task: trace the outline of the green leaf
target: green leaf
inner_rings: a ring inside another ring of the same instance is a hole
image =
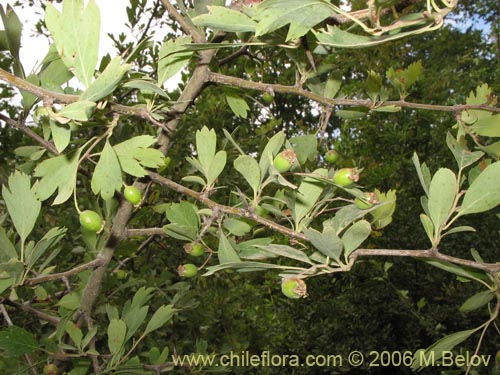
[[[196,131],[196,148],[198,155],[198,160],[202,168],[204,176],[207,176],[213,160],[215,156],[216,149],[217,137],[214,129],[209,129],[205,126],[201,130]]]
[[[51,120],[50,125],[51,132],[54,144],[58,152],[62,153],[70,143],[71,135],[71,127],[59,124]]]
[[[256,247],[260,248],[275,255],[292,259],[312,265],[314,264],[304,252],[296,249],[292,247],[285,245],[270,244],[268,245],[256,245]]]
[[[162,228],[165,233],[169,236],[180,240],[189,241],[195,240],[197,236],[197,232],[192,226],[188,226],[175,224],[167,224]]]
[[[428,206],[431,219],[434,225],[435,232],[436,236],[440,233],[441,227],[446,221],[453,208],[458,188],[457,179],[454,173],[450,169],[441,168],[436,173],[432,179],[429,190],[429,195]]]
[[[66,228],[53,227],[42,238],[32,249],[26,249],[26,258],[25,262],[28,270],[31,270],[37,261],[44,255],[46,251],[52,249],[63,239],[67,232]]]
[[[147,135],[140,135],[132,138],[113,146],[114,150],[119,161],[122,170],[128,174],[137,177],[143,177],[148,173],[143,167],[157,168],[163,165],[164,161],[164,155],[158,150],[149,148],[156,141],[154,137]]]
[[[246,101],[240,96],[233,94],[227,94],[226,96],[226,100],[233,113],[237,116],[246,119],[247,117],[248,112],[250,109]]]
[[[35,168],[34,175],[41,178],[38,183],[34,186],[35,191],[39,199],[43,201],[47,199],[58,189],[58,194],[54,200],[53,205],[64,203],[68,199],[69,199],[75,187],[78,164],[79,156],[80,158],[81,149],[77,149],[77,150],[71,161],[68,161],[65,155],[63,155],[45,160]]]
[[[378,45],[386,43],[390,41],[397,40],[408,36],[422,33],[433,29],[434,23],[433,21],[426,21],[422,17],[422,28],[390,35],[385,35],[369,36],[354,34],[343,30],[337,27],[328,25],[326,31],[323,29],[318,32],[314,32],[317,39],[320,44],[327,46],[339,48],[364,48]]]
[[[256,36],[260,36],[274,31],[290,23],[290,25],[286,39],[288,41],[299,38],[307,33],[313,27],[326,19],[332,12],[332,6],[328,1],[324,0],[267,0],[259,4],[256,8],[256,12],[253,18],[259,21],[256,28]]]
[[[430,218],[425,214],[420,214],[420,219],[426,233],[431,243],[434,243],[434,227],[432,222]]]
[[[313,160],[316,158],[318,145],[317,139],[316,135],[310,134],[312,135],[306,135],[294,137],[290,139],[290,143],[295,152],[297,156],[298,161],[301,165],[305,163],[309,160]]]
[[[243,236],[247,234],[251,231],[252,227],[251,225],[250,225],[245,221],[241,219],[230,218],[226,218],[223,222],[223,227],[229,231],[232,234],[236,236]]]
[[[209,14],[203,14],[193,18],[193,23],[198,26],[229,32],[255,32],[256,22],[243,13],[234,10],[227,7],[217,6],[208,6]]]
[[[70,293],[65,295],[58,301],[57,305],[66,309],[73,311],[78,309],[80,304],[81,296],[81,292],[79,291],[74,291]]]
[[[83,340],[83,334],[80,328],[75,324],[71,321],[67,321],[65,325],[65,330],[68,334],[74,343],[76,347],[81,348],[82,338]]]
[[[158,85],[162,87],[168,79],[174,76],[185,67],[192,55],[194,51],[186,51],[186,47],[191,43],[191,37],[181,37],[174,40],[171,39],[166,41],[160,48],[158,66]]]
[[[111,354],[115,355],[119,353],[122,349],[124,345],[125,341],[126,333],[127,329],[126,324],[123,320],[112,319],[114,320],[111,320],[107,330],[108,338],[108,347]]]
[[[339,258],[343,248],[342,241],[337,235],[334,228],[328,225],[324,227],[323,233],[321,233],[313,229],[308,229],[304,230],[304,234],[308,237],[314,247],[318,250],[325,255],[338,262],[339,262]]]
[[[489,303],[495,296],[495,294],[488,290],[487,291],[483,291],[476,294],[467,299],[462,305],[459,310],[462,312],[469,312],[480,308]]]
[[[426,263],[438,268],[445,270],[447,272],[469,279],[479,281],[484,277],[484,273],[478,271],[466,269],[452,263],[444,261],[429,259],[419,259]]]
[[[31,182],[29,176],[17,171],[9,176],[8,185],[3,185],[2,190],[2,195],[13,223],[22,241],[24,242],[33,229],[41,209],[41,203],[39,199],[37,199],[34,188],[31,187]]]
[[[458,213],[461,216],[469,214],[483,212],[493,208],[499,204],[500,204],[500,184],[497,183],[500,181],[500,162],[495,162],[486,167],[474,181],[466,192],[460,207]]]
[[[480,327],[473,329],[454,333],[444,337],[433,344],[424,351],[418,351],[414,354],[414,358],[411,369],[415,371],[422,369],[426,366],[424,363],[429,362],[424,360],[432,355],[433,360],[437,361],[442,358],[444,352],[450,351],[457,345],[464,341],[482,327]]]
[[[271,263],[253,262],[240,262],[234,262],[221,264],[214,266],[210,266],[206,268],[207,272],[202,276],[209,276],[219,271],[226,269],[234,269],[252,271],[259,271],[269,269],[280,269],[289,270],[306,271],[306,268],[292,267],[281,265],[276,265]]]
[[[95,102],[107,96],[113,92],[125,74],[130,68],[130,64],[121,64],[121,57],[117,56],[111,60],[111,62],[107,65],[105,69],[89,87],[84,91],[80,97],[80,100]]]
[[[313,178],[309,177],[305,177],[299,186],[296,197],[295,205],[292,212],[293,218],[297,226],[298,231],[302,230],[300,223],[303,218],[313,209],[325,187],[324,183]],[[326,177],[328,176],[328,170],[321,168],[312,172],[314,174]]]
[[[85,8],[83,0],[65,0],[63,3],[62,14],[51,4],[47,4],[45,18],[46,24],[55,42],[58,51],[64,63],[86,87],[90,86],[94,74],[94,70],[97,64],[100,32],[100,12],[94,0],[90,0]]]
[[[127,327],[127,333],[125,339],[127,341],[134,335],[145,320],[149,310],[149,306],[133,306],[128,312],[123,314],[122,318],[125,322]]]
[[[7,235],[4,228],[0,226],[0,263],[8,262],[8,261],[12,259],[16,260],[18,259],[18,255],[16,250],[14,246],[7,236]]]
[[[193,204],[186,201],[181,201],[183,202],[171,204],[169,208],[167,208],[165,212],[168,220],[172,223],[185,226],[194,228],[198,230],[200,226],[200,219],[197,213],[197,208]]]
[[[376,189],[375,192],[378,197],[380,203],[374,206],[370,211],[370,213],[373,218],[372,223],[373,227],[377,229],[381,229],[388,225],[392,222],[392,216],[396,208],[396,201],[397,199],[395,190],[390,190],[386,193],[382,193]]]
[[[62,108],[57,114],[56,118],[59,122],[63,123],[67,123],[69,119],[84,122],[88,121],[93,111],[96,106],[96,103],[86,100],[82,100],[67,105]]]
[[[10,52],[14,60],[14,71],[15,75],[21,78],[25,79],[25,73],[20,61],[20,53],[19,55],[21,44],[22,24],[14,10],[8,3],[4,12],[4,7],[0,5],[0,14],[4,27],[4,31],[5,41]]]
[[[208,185],[212,185],[216,180],[218,177],[222,172],[226,164],[227,159],[227,155],[225,151],[221,150],[216,153],[208,170],[206,176]]]
[[[365,89],[367,94],[370,98],[374,102],[378,101],[382,87],[382,76],[378,73],[372,70],[368,71],[368,75],[367,79],[365,83]]]
[[[471,126],[471,129],[478,135],[490,137],[500,137],[500,115],[491,115],[491,116],[480,119]]]
[[[163,90],[153,81],[142,79],[137,79],[124,83],[123,87],[129,88],[133,88],[137,89],[142,92],[145,92],[154,93],[164,98],[169,99],[169,97],[165,91]]]
[[[59,56],[57,54],[57,58],[52,61],[45,66],[39,74],[41,86],[48,89],[52,91],[61,91],[60,87],[65,83],[70,80],[73,76]]]
[[[476,229],[470,226],[458,226],[460,227],[456,227],[449,230],[445,233],[444,232],[443,237],[449,235],[456,233],[467,232],[476,232]]]
[[[261,171],[261,183],[270,165],[272,163],[274,158],[280,150],[285,140],[285,135],[283,131],[280,131],[271,138],[266,145],[263,151],[260,159],[259,164]]]
[[[241,262],[241,261],[238,255],[230,242],[222,231],[220,231],[219,241],[218,254],[219,263],[221,264],[228,263]]]
[[[97,195],[100,194],[104,200],[111,199],[114,195],[115,191],[120,191],[122,186],[122,179],[120,163],[113,148],[107,140],[102,151],[98,162],[92,177],[91,186],[93,193]]]
[[[250,186],[254,193],[255,197],[260,189],[261,175],[261,171],[259,165],[255,159],[250,156],[246,155],[240,155],[234,162],[234,168],[243,176]]]
[[[367,239],[371,232],[371,226],[369,222],[365,220],[360,220],[347,229],[341,238],[344,249],[344,256],[346,261],[348,261],[349,255],[355,250]]]
[[[457,162],[459,168],[462,169],[477,162],[485,154],[480,151],[470,152],[465,143],[460,143],[448,132],[446,137],[446,141],[449,148],[452,152]]]
[[[143,334],[148,334],[155,330],[160,328],[170,320],[171,320],[173,316],[176,311],[172,305],[162,305],[153,315],[151,319],[148,323],[146,328]]]
[[[30,353],[38,349],[38,344],[31,333],[24,329],[20,327],[14,325],[0,331],[0,348],[6,351],[7,355],[11,357],[15,357]]]

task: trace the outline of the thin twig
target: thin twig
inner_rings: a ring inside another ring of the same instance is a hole
[[[244,79],[212,72],[209,72],[208,79],[211,82],[228,86],[237,87],[265,92],[271,90],[275,92],[298,95],[328,106],[357,106],[366,107],[373,110],[381,107],[390,106],[405,108],[418,109],[447,112],[459,112],[472,109],[488,111],[489,112],[500,113],[500,108],[490,106],[486,104],[472,105],[436,105],[410,102],[403,100],[376,102],[366,99],[329,99],[296,86],[290,86],[278,84],[270,84],[258,82],[254,82]]]
[[[49,281],[53,280],[60,279],[74,275],[80,273],[89,269],[95,268],[101,266],[104,262],[103,258],[98,257],[93,260],[87,263],[80,265],[69,270],[64,272],[46,275],[38,276],[27,280],[24,284],[30,286],[35,285]]]
[[[20,130],[26,135],[31,138],[39,144],[50,152],[57,156],[59,155],[59,152],[51,142],[47,141],[36,133],[34,131],[24,124],[14,120],[0,113],[0,119],[7,123],[8,125]]]

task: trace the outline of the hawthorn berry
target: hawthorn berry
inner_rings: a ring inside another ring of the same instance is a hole
[[[324,156],[326,162],[330,164],[334,164],[339,158],[339,155],[337,151],[333,150],[330,150],[326,152]]]
[[[82,212],[81,211],[79,218],[79,219],[81,226],[90,231],[94,232],[98,232],[101,230],[103,225],[103,221],[100,215],[94,211],[90,210],[86,210]]]
[[[289,171],[293,164],[295,163],[296,159],[296,155],[293,149],[287,149],[277,155],[274,160],[273,163],[274,166],[279,173],[283,173]]]
[[[364,199],[356,198],[354,201],[355,206],[360,209],[364,210],[370,208],[375,204],[379,203],[376,193],[370,192],[365,192],[364,195]]]
[[[135,206],[139,204],[140,203],[142,198],[140,190],[137,187],[133,186],[126,186],[124,190],[124,195],[125,199]]]
[[[343,168],[336,171],[333,177],[333,182],[338,185],[344,187],[346,187],[350,185],[359,180],[359,170],[356,168]]]
[[[46,364],[43,369],[43,374],[46,375],[57,375],[58,373],[58,367],[54,364]]]
[[[274,102],[274,97],[271,93],[267,92],[262,95],[262,99],[265,104],[268,105]]]
[[[281,286],[282,293],[287,297],[292,299],[296,299],[303,298],[307,297],[307,287],[305,282],[303,279],[295,278],[283,278]]]
[[[184,245],[184,249],[186,253],[192,256],[197,257],[203,255],[205,251],[204,247],[201,243],[197,242],[192,242]]]
[[[188,263],[186,264],[180,265],[177,269],[179,276],[189,278],[196,276],[198,269],[194,264]]]

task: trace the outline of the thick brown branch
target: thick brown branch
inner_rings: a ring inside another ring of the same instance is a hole
[[[23,285],[36,285],[45,282],[71,276],[82,272],[89,269],[95,268],[101,266],[105,261],[99,257],[89,262],[81,265],[80,265],[69,270],[64,272],[38,276],[27,280]]]
[[[206,206],[221,212],[251,219],[267,227],[283,234],[291,238],[307,241],[309,240],[304,234],[294,231],[271,220],[266,219],[255,214],[245,209],[227,206],[218,203],[210,199],[204,194],[192,190],[181,185],[154,172],[149,172],[149,176],[156,182],[161,185],[168,187],[184,195],[189,196],[204,204]]]
[[[59,155],[59,153],[55,147],[51,142],[47,141],[36,133],[26,125],[11,119],[8,117],[0,113],[0,119],[6,122],[8,125],[20,130],[26,135],[31,138],[43,147],[55,155]]]
[[[304,97],[325,105],[332,106],[357,106],[366,107],[370,109],[374,109],[385,106],[393,106],[405,108],[417,109],[448,112],[457,112],[474,109],[482,110],[496,113],[500,113],[500,108],[490,106],[486,104],[478,105],[437,105],[408,102],[404,100],[378,102],[374,102],[370,100],[356,99],[329,99],[296,86],[291,86],[276,84],[269,84],[249,81],[241,78],[234,77],[212,72],[208,74],[208,80],[213,83],[265,92],[270,91],[287,94],[293,94]]]
[[[189,20],[183,17],[171,3],[169,0],[161,0],[163,5],[171,17],[177,22],[178,22],[184,32],[192,37],[193,42],[198,43],[204,43],[206,42],[204,34],[199,30],[193,24],[189,22]]]

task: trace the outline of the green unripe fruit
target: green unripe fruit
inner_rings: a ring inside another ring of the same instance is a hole
[[[43,369],[43,374],[46,375],[57,375],[58,373],[58,367],[54,364],[46,364]]]
[[[359,180],[359,170],[356,168],[343,168],[336,171],[333,177],[333,182],[338,185],[344,187],[346,187],[350,185]]]
[[[295,162],[296,160],[296,156],[295,152],[291,149],[287,149],[277,155],[274,160],[273,163],[274,166],[279,173],[283,173],[289,171],[292,166]]]
[[[135,206],[136,205],[137,205],[141,202],[141,198],[142,199],[140,190],[137,187],[133,186],[126,186],[124,190],[124,195],[125,199]]]
[[[339,158],[339,155],[337,151],[333,150],[328,150],[324,156],[326,162],[330,164],[334,164]]]
[[[498,351],[495,356],[496,363],[500,366],[500,351]]]
[[[171,157],[167,156],[164,159],[164,163],[163,168],[166,169],[169,165],[171,162]]]
[[[250,75],[254,74],[256,70],[256,66],[254,61],[250,59],[248,59],[245,61],[244,68],[245,72]]]
[[[283,294],[287,297],[292,299],[296,299],[303,298],[307,297],[307,287],[305,282],[303,279],[295,278],[284,278],[282,280],[281,289]]]
[[[356,198],[354,201],[355,206],[360,209],[364,210],[370,208],[375,204],[379,203],[378,198],[376,194],[372,192],[365,192],[364,195],[364,199]]]
[[[268,105],[274,102],[274,97],[271,93],[267,92],[262,95],[262,99],[265,104]]]
[[[188,243],[184,245],[184,249],[186,253],[192,256],[197,257],[203,255],[205,251],[204,247],[201,243],[195,242],[191,242],[193,243]]]
[[[180,265],[177,269],[179,276],[189,278],[196,276],[198,269],[194,264],[188,263],[189,264]]]
[[[127,278],[128,277],[128,273],[124,270],[123,269],[119,269],[114,272],[118,280],[123,280]]]
[[[81,226],[90,231],[94,232],[98,232],[102,229],[103,223],[102,219],[99,214],[98,214],[94,211],[90,210],[86,210],[80,213],[79,219]]]

